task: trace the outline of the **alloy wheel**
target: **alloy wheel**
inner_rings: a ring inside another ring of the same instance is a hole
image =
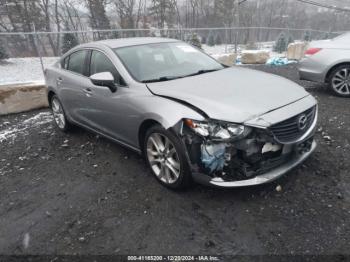
[[[337,72],[333,77],[331,83],[332,83],[332,87],[335,92],[341,95],[350,95],[350,68],[343,68]]]
[[[52,103],[52,110],[54,118],[55,121],[59,128],[64,129],[66,125],[66,123],[64,113],[61,105],[58,99],[57,98],[53,98]]]
[[[180,163],[178,154],[175,147],[171,141],[165,135],[158,133],[153,133],[148,137],[147,144],[147,157],[150,165],[154,173],[158,178],[158,179],[167,184],[171,184],[175,183],[178,179],[180,175]]]

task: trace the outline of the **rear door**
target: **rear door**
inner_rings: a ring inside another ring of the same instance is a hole
[[[57,79],[57,84],[59,91],[59,96],[67,115],[74,120],[80,123],[84,123],[84,112],[86,109],[83,105],[86,98],[84,90],[90,79],[87,76],[87,61],[90,50],[82,49],[72,53],[68,56],[64,58],[62,65],[61,75]]]

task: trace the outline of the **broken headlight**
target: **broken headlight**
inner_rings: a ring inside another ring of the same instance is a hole
[[[247,127],[243,125],[237,124],[221,121],[200,121],[189,119],[185,119],[184,123],[196,133],[201,136],[219,140],[234,140],[242,138],[246,136],[251,132],[251,128]]]

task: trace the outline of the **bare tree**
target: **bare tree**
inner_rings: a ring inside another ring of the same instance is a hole
[[[110,23],[108,17],[107,17],[105,8],[106,6],[106,0],[86,0],[86,3],[89,10],[90,16],[90,24],[93,29],[110,29]],[[96,32],[98,33],[94,34],[94,39],[101,39],[105,38],[107,34],[106,33]]]
[[[135,13],[134,15],[135,9],[135,0],[116,0],[114,2],[119,19],[119,24],[121,28],[136,28],[134,27],[138,25],[137,24],[134,19]],[[139,6],[140,8],[140,3]]]
[[[45,27],[46,31],[51,32],[52,30],[52,24],[55,23],[56,25],[57,32],[60,32],[60,23],[58,11],[58,0],[40,0],[39,3],[38,3],[43,13],[45,21]],[[60,39],[59,34],[55,35],[56,39],[54,39],[54,35],[48,34],[47,37],[53,53],[56,57],[59,53],[59,51]],[[53,19],[50,18],[53,17]]]
[[[166,23],[169,26],[171,26],[173,22],[173,18],[174,10],[173,1],[169,0],[152,0],[152,3],[150,8],[149,9],[150,13],[157,22],[158,27],[162,29],[164,28]]]
[[[43,14],[39,6],[39,0],[2,0],[0,7],[1,8],[0,13],[3,14],[1,17],[0,27],[4,30],[10,32],[29,32],[33,31],[33,26],[35,26],[37,30],[41,30],[45,28],[45,23]],[[29,50],[28,55],[32,55],[37,53],[37,48],[35,40],[33,35],[28,35],[28,37],[24,38],[20,36],[12,37],[12,42],[15,46],[24,48],[19,50]]]

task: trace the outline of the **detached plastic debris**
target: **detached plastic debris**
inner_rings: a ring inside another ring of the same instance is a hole
[[[265,63],[268,65],[278,66],[285,65],[293,63],[297,63],[297,61],[293,60],[289,60],[286,58],[278,57],[275,57],[268,59],[269,60]]]
[[[225,162],[225,150],[226,146],[222,143],[223,144],[218,144],[202,145],[201,148],[201,158],[203,165],[204,163],[205,168],[209,168],[211,173],[218,170],[222,170],[224,166]]]
[[[283,191],[282,190],[282,186],[281,185],[277,185],[276,187],[276,191],[279,192]]]

